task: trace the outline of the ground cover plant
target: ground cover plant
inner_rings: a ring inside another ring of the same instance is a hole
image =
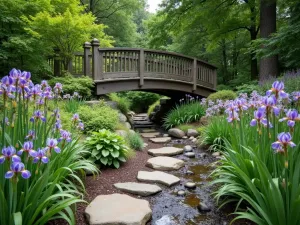
[[[245,95],[240,95],[237,99],[224,102],[220,101],[207,110],[208,115],[217,114],[224,111],[225,115],[219,115],[219,119],[228,122],[230,138],[225,139],[225,144],[223,150],[224,158],[221,162],[221,165],[214,171],[213,175],[216,179],[211,183],[220,185],[215,193],[217,200],[223,200],[223,205],[232,202],[237,202],[237,216],[234,220],[243,218],[250,220],[260,225],[293,225],[300,224],[300,216],[297,212],[300,207],[300,166],[299,162],[300,158],[300,116],[298,113],[299,108],[300,92],[297,91],[288,95],[284,90],[284,83],[280,81],[275,81],[265,95],[261,96],[257,92],[253,92],[250,96]],[[238,208],[242,202],[248,209],[246,210]]]
[[[75,216],[71,207],[76,203],[83,202],[82,197],[84,186],[78,172],[86,169],[94,173],[98,170],[92,162],[82,157],[86,152],[78,142],[77,134],[84,126],[76,113],[70,119],[73,123],[71,132],[63,129],[61,122],[59,108],[49,111],[48,104],[59,101],[63,86],[58,82],[52,89],[45,80],[40,84],[35,85],[30,81],[31,73],[29,72],[12,69],[9,74],[1,79],[0,90],[4,106],[2,110],[0,141],[1,152],[0,159],[0,197],[1,207],[0,224],[11,225],[32,225],[45,224],[50,220],[60,218],[65,220],[70,224],[75,224]]]
[[[113,93],[109,94],[110,101],[111,100],[117,103],[117,107],[120,111],[121,112],[125,115],[129,112],[131,104],[129,100],[125,97],[121,97],[115,93]]]
[[[126,139],[127,143],[128,142],[129,147],[135,150],[141,151],[144,147],[144,142],[142,138],[139,133],[133,132],[127,132]]]
[[[88,155],[89,159],[97,164],[99,164],[103,167],[109,167],[111,166],[115,168],[119,168],[121,162],[126,162],[126,160],[130,154],[130,150],[126,144],[124,138],[108,130],[103,129],[96,132],[92,132],[92,135],[86,139],[85,145],[89,153]]]
[[[163,126],[167,129],[187,123],[189,123],[194,122],[200,120],[201,117],[205,115],[205,111],[204,107],[200,104],[200,102],[198,98],[194,98],[187,94],[185,99],[181,99],[179,104],[175,106],[175,108],[170,111],[166,116],[164,119],[164,123]]]

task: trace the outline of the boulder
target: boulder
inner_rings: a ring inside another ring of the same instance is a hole
[[[192,182],[188,182],[184,184],[185,187],[191,189],[195,189],[196,188],[196,184]]]
[[[183,153],[183,149],[182,148],[170,147],[161,147],[163,148],[151,149],[148,150],[148,154],[149,154],[153,156],[172,156],[176,155],[181,154]]]
[[[131,129],[131,124],[129,122],[125,122],[124,125],[129,129]]]
[[[127,120],[127,118],[124,114],[120,113],[119,114],[119,120],[121,123],[125,123]]]
[[[152,212],[148,201],[134,198],[127,195],[121,194],[114,194],[110,195],[99,195],[86,207],[85,214],[90,225],[114,225],[118,224],[127,225],[145,225],[150,220],[152,216]]]
[[[168,134],[173,137],[178,138],[183,138],[185,135],[185,133],[181,130],[177,128],[172,128],[168,130]]]
[[[117,130],[114,132],[120,136],[125,137],[127,136],[127,131],[123,130]]]
[[[193,129],[188,129],[187,134],[188,137],[195,137],[199,136],[199,134],[197,130]]]
[[[195,158],[195,153],[193,152],[188,152],[183,155],[190,158]]]
[[[201,116],[200,123],[201,125],[206,126],[208,125],[209,121],[209,117],[205,116],[203,116],[202,118]]]
[[[193,150],[192,146],[188,145],[184,146],[184,151],[187,152],[191,152]]]
[[[139,171],[137,176],[137,180],[142,182],[155,183],[159,183],[167,186],[171,186],[176,184],[180,182],[180,179],[174,175],[159,171],[154,171],[150,172],[146,171]]]
[[[118,110],[118,103],[113,101],[106,101],[106,104],[113,109]]]
[[[147,162],[146,166],[158,170],[162,170],[166,171],[177,170],[184,166],[184,161],[175,158],[163,156],[157,156],[159,157],[154,157],[149,159]]]
[[[174,219],[168,215],[164,215],[163,217],[156,221],[155,220],[155,225],[177,225],[178,223],[174,221]]]
[[[122,191],[132,194],[134,194],[142,196],[146,196],[153,195],[157,193],[162,191],[162,190],[159,186],[150,184],[139,183],[133,182],[126,182],[124,183],[118,183],[114,184],[114,187]]]

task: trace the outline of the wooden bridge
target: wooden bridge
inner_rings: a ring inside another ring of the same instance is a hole
[[[84,75],[91,76],[95,82],[97,87],[97,94],[100,95],[115,92],[131,90],[137,90],[150,91],[166,95],[172,95],[176,92],[196,94],[205,97],[215,91],[217,83],[216,67],[215,66],[201,60],[175,53],[154,50],[150,50],[134,48],[99,48],[99,40],[93,39],[91,43],[87,42],[84,45],[84,53],[79,53],[75,54],[73,61],[69,63],[68,70],[75,75]],[[54,65],[54,69],[59,70],[58,66]]]

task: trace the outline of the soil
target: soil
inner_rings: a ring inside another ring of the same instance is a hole
[[[181,178],[180,184],[170,187],[161,186],[163,191],[156,195],[148,197],[142,197],[150,202],[151,208],[153,213],[152,220],[147,223],[147,225],[154,225],[157,220],[166,215],[170,216],[177,224],[184,225],[229,225],[233,217],[231,214],[234,208],[229,207],[218,210],[217,206],[211,194],[215,187],[209,186],[210,177],[209,176],[212,170],[211,164],[217,160],[211,154],[203,149],[195,148],[196,158],[190,159],[182,155],[175,157],[186,161],[186,166],[177,171],[169,172]],[[87,193],[85,197],[86,202],[90,202],[99,195],[105,195],[115,193],[123,193],[114,188],[113,184],[119,182],[125,182],[136,181],[137,172],[141,170],[150,171],[153,170],[145,166],[147,161],[151,156],[147,155],[147,150],[151,148],[158,148],[163,146],[163,144],[156,144],[149,142],[149,139],[143,139],[149,145],[142,151],[137,151],[135,157],[130,159],[118,169],[102,169],[100,175],[96,177],[88,176],[85,181]],[[79,204],[76,213],[76,225],[86,225],[88,224],[84,216],[85,204]],[[175,140],[170,143],[164,145],[167,146],[182,147],[188,144],[197,147],[188,140]],[[211,208],[211,211],[206,213],[200,213],[197,208],[201,201]],[[193,190],[187,190],[184,186],[185,183],[190,181],[196,183],[197,187]],[[47,223],[50,225],[66,225],[64,221],[57,220]],[[254,225],[247,221],[236,221],[233,225]],[[178,190],[182,190],[186,191],[186,195],[182,197],[176,195]],[[194,175],[187,175],[186,170],[194,171]],[[205,157],[202,156],[205,152]],[[133,197],[138,197],[133,195]]]

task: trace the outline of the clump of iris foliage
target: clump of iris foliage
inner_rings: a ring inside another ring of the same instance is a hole
[[[181,99],[179,104],[173,109],[168,113],[164,119],[164,123],[163,126],[167,129],[169,129],[173,127],[178,126],[182,124],[189,123],[197,121],[199,121],[201,117],[205,115],[205,111],[204,106],[200,105],[200,101],[197,96],[196,98],[195,98],[189,95],[186,95],[185,99]]]
[[[299,212],[300,204],[300,147],[299,143],[300,139],[300,116],[298,113],[300,105],[300,92],[294,92],[289,94],[284,91],[284,83],[280,81],[275,81],[263,97],[254,91],[249,97],[245,94],[240,95],[237,99],[224,102],[218,101],[207,109],[207,116],[217,116],[219,120],[223,120],[223,123],[227,122],[229,139],[224,139],[224,146],[223,150],[224,158],[221,162],[221,164],[213,173],[215,180],[211,183],[219,185],[215,193],[216,198],[223,201],[222,205],[233,202],[237,202],[237,217],[233,220],[242,219],[248,219],[260,225],[295,225],[300,224],[300,216]],[[240,208],[241,203],[248,208],[245,210]]]
[[[64,130],[61,123],[59,108],[55,108],[52,112],[48,110],[50,104],[57,105],[61,98],[62,86],[59,82],[52,89],[45,80],[40,84],[32,84],[30,72],[13,69],[9,74],[1,79],[0,88],[3,103],[0,133],[0,143],[2,151],[0,157],[0,199],[1,205],[0,224],[7,225],[32,225],[45,224],[50,220],[60,218],[65,220],[70,224],[75,224],[75,218],[71,206],[79,202],[83,202],[82,197],[84,186],[78,173],[84,169],[94,172],[98,170],[93,163],[83,158],[85,151],[78,142],[78,137],[83,127],[78,114],[74,114],[72,119],[72,127],[70,131]]]

